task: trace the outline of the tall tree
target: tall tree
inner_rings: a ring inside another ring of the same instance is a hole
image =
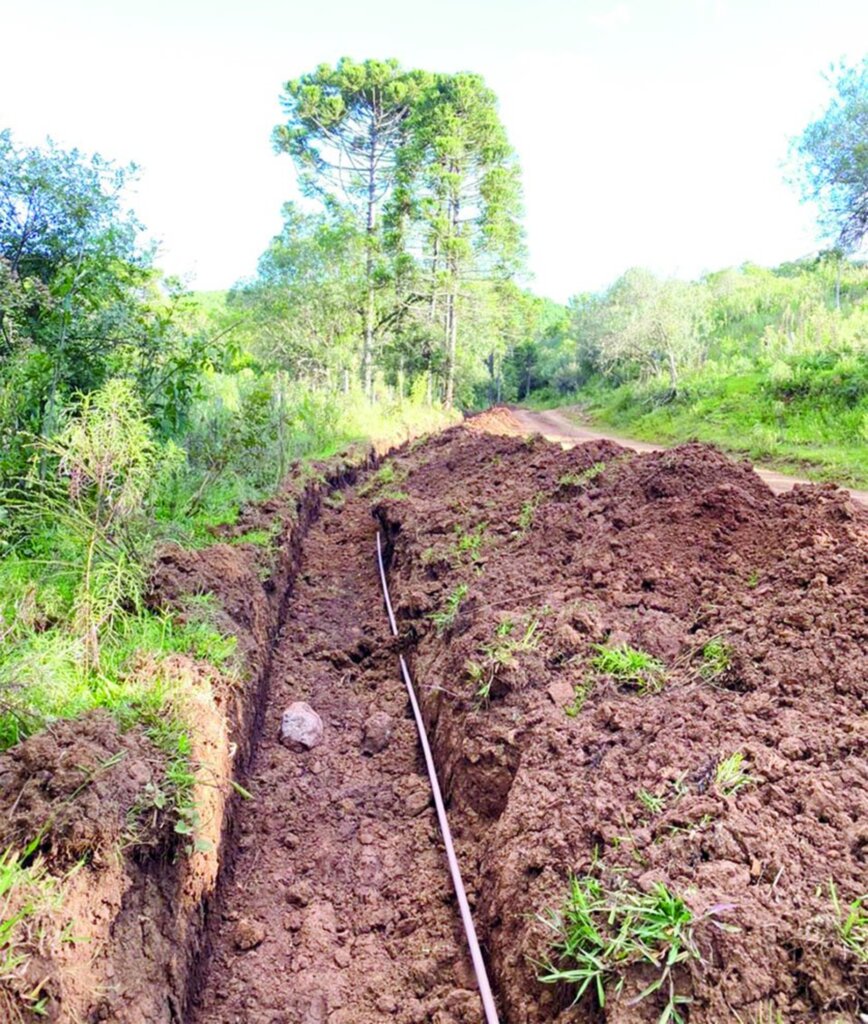
[[[453,405],[459,323],[459,298],[463,281],[476,276],[507,276],[517,267],[521,254],[519,167],[497,110],[497,99],[478,74],[437,75],[414,107],[409,127],[411,136],[403,152],[406,179],[413,183],[416,194],[412,209],[421,222],[433,284],[431,307],[433,315],[438,289],[443,294],[443,322],[446,363],[445,402],[449,408]]]
[[[273,137],[276,149],[291,154],[300,171],[305,192],[349,201],[363,222],[366,235],[365,284],[361,377],[367,394],[372,395],[376,322],[377,261],[381,246],[380,207],[395,185],[399,151],[404,139],[405,123],[426,76],[419,72],[406,72],[396,60],[355,62],[343,57],[334,68],[323,64],[313,72],[286,83],[282,102],[287,121],[276,127]]]
[[[830,79],[836,93],[822,117],[807,126],[801,136],[794,141],[795,154],[801,166],[801,181],[805,195],[819,204],[821,229],[840,251],[847,253],[858,251],[868,233],[868,56],[860,64],[852,67],[838,66]]]

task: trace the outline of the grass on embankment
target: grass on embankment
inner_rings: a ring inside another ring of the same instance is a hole
[[[788,473],[860,488],[868,487],[868,354],[840,355],[830,352],[744,371],[724,373],[712,365],[683,378],[674,401],[664,401],[669,386],[660,381],[624,384],[616,388],[596,385],[571,396],[542,395],[529,406],[539,408],[574,403],[578,408],[563,411],[577,422],[593,423],[638,440],[668,444],[696,439]]]

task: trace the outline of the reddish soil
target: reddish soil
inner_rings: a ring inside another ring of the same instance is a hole
[[[84,869],[98,896],[109,893],[107,941],[94,959],[103,998],[77,1017],[53,1003],[52,1019],[203,1024],[476,1024],[481,1017],[416,738],[396,664],[399,650],[410,660],[429,728],[470,900],[505,1024],[658,1022],[662,996],[634,997],[651,979],[644,967],[628,972],[621,996],[610,986],[605,1008],[536,980],[552,936],[539,916],[562,905],[572,873],[645,890],[663,882],[692,908],[701,957],[677,965],[673,977],[688,1024],[861,1024],[868,1011],[868,968],[842,941],[828,886],[833,879],[844,906],[868,891],[868,788],[865,651],[868,640],[868,513],[832,487],[802,487],[776,497],[752,470],[700,444],[636,455],[605,439],[565,450],[538,437],[524,440],[508,416],[497,412],[396,452],[389,482],[374,477],[323,504],[323,481],[310,477],[268,506],[250,510],[206,552],[165,551],[154,573],[153,601],[183,614],[185,594],[214,591],[247,659],[243,686],[214,685],[208,693],[226,750],[208,816],[219,843],[220,884],[214,882],[218,859],[161,861],[170,845],[126,855],[109,892],[96,863]],[[122,736],[98,715],[74,743],[62,729],[0,760],[0,799],[9,838],[23,838],[45,813],[54,813],[53,846],[43,848],[60,862],[116,833],[139,784],[157,770],[141,735]],[[642,648],[665,666],[658,689],[645,693],[593,667],[600,645]],[[302,752],[278,742],[283,709],[297,700],[309,703],[324,722],[320,745]],[[58,815],[83,763],[98,765],[124,748],[132,777],[97,775],[75,798],[82,810]],[[374,541],[383,530],[400,638],[390,636],[377,581]],[[715,779],[719,762],[741,753],[749,780],[726,796]],[[245,532],[274,527],[271,550],[242,543]],[[702,652],[714,640],[725,650],[724,663],[711,670]],[[230,771],[251,791],[252,800],[229,795]],[[332,484],[353,484],[353,470],[331,468]],[[468,589],[450,620],[448,599],[462,583]]]
[[[191,1020],[204,1024],[372,1024],[386,1020],[448,1024],[478,1021],[477,1000],[456,927],[448,876],[437,841],[436,826],[412,721],[406,715],[406,697],[397,674],[397,657],[382,607],[374,560],[376,526],[368,500],[352,497],[342,510],[327,508],[306,539],[300,575],[276,652],[263,734],[248,783],[254,797],[240,811],[240,847],[217,934],[204,990]],[[322,744],[299,754],[278,742],[281,713],[292,701],[307,701],[324,721]],[[389,746],[374,753],[364,750],[365,722],[378,712],[392,719]]]
[[[699,921],[710,908],[732,931],[697,924],[702,959],[676,969],[677,992],[692,999],[681,1011],[692,1024],[734,1020],[857,1021],[868,1009],[868,969],[841,941],[828,887],[832,878],[845,904],[867,892],[868,814],[865,649],[868,638],[868,514],[835,488],[802,487],[777,498],[751,470],[700,444],[636,456],[605,440],[565,451],[544,441],[488,436],[459,428],[393,460],[405,499],[384,501],[377,511],[391,539],[393,600],[423,700],[470,889],[476,892],[479,930],[488,950],[504,1019],[512,1024],[559,1020],[656,1021],[662,1009],[658,996],[631,1002],[650,978],[640,972],[600,1012],[592,995],[570,1010],[571,993],[549,989],[535,980],[551,936],[537,916],[562,905],[570,873],[594,872],[648,889],[658,881],[684,896]],[[594,644],[624,644],[650,652],[667,667],[663,688],[645,696],[593,669]],[[492,670],[497,625],[508,619],[518,636],[537,623],[530,648]],[[715,783],[716,764],[739,751],[753,781],[724,797]],[[453,625],[439,636],[431,619],[460,582],[469,587]],[[716,675],[703,665],[702,649],[715,637],[727,646],[727,665]],[[483,668],[490,698],[480,701],[470,661]],[[588,696],[577,715],[564,713],[578,685]],[[642,789],[664,803],[653,813],[637,798]]]

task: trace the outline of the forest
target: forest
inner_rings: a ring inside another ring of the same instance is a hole
[[[343,60],[286,82],[271,145],[294,168],[302,198],[283,205],[283,225],[248,276],[224,292],[194,292],[164,273],[126,196],[138,169],[54,144],[22,146],[11,129],[0,132],[0,749],[14,751],[60,722],[105,710],[123,734],[139,729],[161,755],[164,773],[132,810],[140,816],[165,818],[184,856],[208,850],[196,789],[195,727],[189,713],[190,681],[172,676],[165,659],[181,655],[236,680],[244,675],[237,638],[227,631],[212,594],[194,593],[180,615],[153,598],[152,573],[164,549],[202,550],[218,541],[265,550],[275,543],[275,530],[247,523],[252,504],[280,498],[287,479],[324,479],[323,460],[372,441],[382,450],[499,404],[566,408],[570,416],[652,442],[700,441],[817,480],[868,488],[868,263],[859,258],[868,229],[868,62],[838,69],[832,105],[792,143],[803,194],[820,204],[822,249],[771,269],[746,263],[682,282],[632,267],[599,293],[577,292],[565,305],[535,294],[527,276],[520,167],[494,94],[479,74],[406,69],[397,60]],[[25,1021],[49,1012],[53,996],[30,973],[33,922],[43,918],[61,883],[45,866],[52,851],[45,832],[11,840],[0,860],[0,1012]],[[488,543],[456,531],[459,563]],[[529,513],[521,534],[529,530],[538,497],[528,492]]]

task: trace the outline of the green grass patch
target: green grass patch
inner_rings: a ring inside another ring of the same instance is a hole
[[[569,986],[575,992],[574,1003],[578,1003],[587,992],[593,993],[599,1006],[604,1008],[610,995],[621,995],[632,970],[641,969],[654,977],[634,998],[640,1002],[657,993],[663,1005],[658,1024],[684,1024],[683,1008],[690,1000],[676,992],[672,969],[687,961],[701,959],[694,933],[695,918],[684,899],[659,882],[647,893],[624,883],[608,887],[596,876],[570,878],[568,895],[562,907],[540,918],[554,933],[548,960],[543,964],[539,979],[543,983]]]
[[[664,665],[650,654],[633,648],[626,644],[613,647],[603,645],[593,645],[597,653],[590,663],[598,672],[634,689],[640,695],[652,694],[660,691],[664,685],[666,676]]]

